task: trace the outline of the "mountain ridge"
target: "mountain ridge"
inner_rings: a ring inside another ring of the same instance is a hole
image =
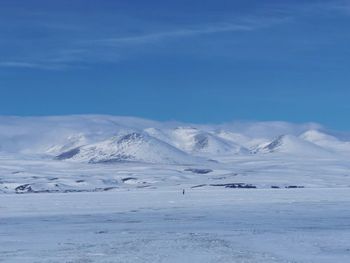
[[[5,154],[21,154],[31,156],[43,156],[62,161],[70,160],[93,163],[100,162],[108,162],[129,161],[158,163],[180,163],[184,164],[207,160],[217,160],[224,156],[233,156],[256,154],[289,154],[303,156],[320,156],[344,154],[350,154],[350,142],[341,140],[316,123],[297,124],[282,122],[252,122],[208,125],[192,124],[177,122],[161,122],[133,117],[126,117],[103,115],[71,115],[73,116],[32,117],[0,116],[0,153]]]

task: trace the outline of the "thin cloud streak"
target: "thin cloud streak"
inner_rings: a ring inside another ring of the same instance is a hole
[[[154,28],[140,28],[144,33],[137,35],[116,35],[110,32],[99,38],[94,36],[89,39],[82,37],[78,37],[75,39],[69,38],[62,46],[55,46],[50,50],[38,50],[35,57],[29,53],[23,60],[23,56],[17,58],[15,54],[9,56],[0,62],[0,68],[7,68],[39,69],[54,70],[60,70],[68,68],[80,68],[95,63],[114,63],[118,61],[121,56],[127,56],[136,50],[135,46],[142,47],[142,45],[152,48],[150,44],[174,41],[180,39],[182,40],[223,33],[248,32],[254,31],[274,26],[274,25],[284,23],[297,18],[301,14],[305,15],[316,12],[328,13],[329,12],[336,12],[350,13],[350,1],[346,0],[343,0],[330,3],[325,3],[285,6],[268,6],[263,16],[254,15],[242,17],[236,17],[234,21],[223,21],[222,23],[189,25],[179,28],[174,28],[163,31],[154,31]],[[69,23],[55,24],[53,23],[46,27],[50,28],[55,26],[61,28],[64,32],[75,30],[79,32],[80,27]],[[34,19],[34,27],[36,27],[38,22]],[[128,55],[124,50],[130,48]],[[137,24],[138,27],[143,24]]]
[[[196,28],[197,29],[180,29],[172,31],[152,33],[129,37],[122,36],[122,37],[100,39],[96,40],[88,40],[78,42],[78,50],[75,42],[75,48],[63,50],[57,50],[56,54],[45,54],[44,58],[36,58],[25,60],[18,60],[0,61],[0,67],[7,68],[39,69],[52,70],[59,70],[79,66],[76,64],[87,62],[85,63],[94,62],[87,59],[94,60],[94,57],[100,57],[95,60],[100,62],[103,55],[100,55],[94,53],[107,52],[106,50],[101,50],[101,47],[106,46],[113,49],[120,45],[124,46],[139,44],[139,45],[156,42],[163,41],[167,39],[183,38],[190,37],[195,37],[200,35],[240,31],[250,31],[256,29],[257,26],[232,24],[225,23],[225,24],[216,25]],[[107,62],[111,62],[109,59]]]
[[[41,68],[40,64],[27,62],[15,61],[6,61],[4,62],[0,62],[0,67],[18,68]]]
[[[49,70],[63,70],[69,68],[83,68],[88,64],[105,62],[106,63],[113,63],[119,60],[120,56],[118,48],[120,49],[132,47],[136,45],[144,45],[177,39],[192,38],[208,35],[232,32],[245,32],[252,31],[271,26],[278,23],[285,22],[286,18],[275,18],[252,17],[244,19],[240,22],[233,23],[226,22],[209,25],[193,26],[189,26],[172,30],[146,33],[134,36],[128,36],[108,37],[99,39],[81,40],[74,41],[64,47],[57,47],[57,49],[46,52],[44,50],[39,57],[28,58],[24,60],[15,58],[0,62],[0,67],[5,68],[40,69]]]
[[[248,25],[224,24],[220,26],[210,26],[202,28],[196,29],[183,29],[171,31],[159,32],[140,35],[137,36],[109,38],[92,41],[96,43],[107,44],[140,44],[150,42],[155,42],[160,41],[171,38],[178,38],[191,37],[208,34],[222,33],[226,32],[247,31],[251,31],[257,28],[256,26]]]
[[[8,61],[0,62],[0,67],[5,68],[15,68],[30,69],[34,69],[53,70],[61,70],[69,68],[73,67],[72,66],[68,64],[47,62],[37,63],[39,62],[32,62],[28,61]]]

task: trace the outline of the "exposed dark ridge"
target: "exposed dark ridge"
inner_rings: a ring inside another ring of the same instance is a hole
[[[212,169],[208,169],[192,168],[188,168],[183,171],[188,171],[193,173],[202,174],[206,174],[214,171]]]
[[[69,159],[80,153],[80,148],[78,147],[62,153],[55,157],[57,158],[54,159],[60,160],[64,160]]]
[[[207,135],[203,134],[198,134],[194,137],[195,141],[195,148],[198,149],[202,149],[207,147],[209,143],[209,139]]]
[[[284,137],[284,135],[281,135],[269,144],[263,148],[271,151],[272,151],[276,149],[278,147],[282,145],[282,140]]]
[[[89,163],[92,164],[105,163],[103,164],[112,163],[122,163],[131,162],[135,161],[135,157],[131,155],[119,154],[117,155],[115,155],[108,159],[99,159],[93,158],[89,160]]]
[[[118,143],[128,142],[131,141],[140,140],[144,138],[144,136],[143,135],[139,133],[134,132],[129,134],[128,134],[121,137],[118,141]]]

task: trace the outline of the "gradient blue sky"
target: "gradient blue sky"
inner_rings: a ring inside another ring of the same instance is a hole
[[[129,115],[162,120],[176,120],[192,122],[215,123],[236,120],[281,120],[295,122],[318,122],[335,129],[350,130],[350,1],[243,0],[239,1],[221,0],[162,0],[116,1],[106,0],[0,0],[0,115],[50,115],[95,113],[100,114]]]

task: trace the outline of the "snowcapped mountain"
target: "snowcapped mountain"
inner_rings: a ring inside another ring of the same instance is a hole
[[[327,141],[328,142],[335,142],[339,140],[335,137],[331,135],[321,132],[322,131],[311,129],[313,130],[309,130],[301,134],[299,137],[307,141],[312,142],[317,144],[320,143]]]
[[[212,134],[203,132],[205,133],[199,133],[194,136],[194,140],[193,149],[194,152],[200,152],[212,154],[233,154],[248,153],[248,150],[234,142],[228,141],[222,138],[216,136]]]
[[[170,136],[175,144],[175,146],[191,154],[196,155],[212,155],[233,154],[246,153],[249,151],[243,147],[232,141],[227,140],[218,136],[213,132],[207,131],[192,127],[178,127],[170,131]]]
[[[56,157],[59,160],[70,160],[87,162],[92,163],[110,163],[131,161],[153,163],[167,163],[190,164],[196,162],[195,158],[192,157],[178,149],[160,140],[145,134],[135,132],[113,137],[98,143],[90,144],[75,148],[60,154]]]
[[[325,149],[311,142],[302,139],[302,138],[292,135],[281,135],[276,138],[270,142],[260,145],[254,150],[254,153],[284,153],[296,155],[301,156],[328,156],[332,154]]]
[[[336,152],[350,153],[350,142],[348,142],[342,141],[334,136],[321,132],[317,130],[309,130],[299,136],[302,138],[302,139],[315,144],[326,149]]]
[[[194,127],[181,126],[171,129],[167,129],[163,130],[151,128],[145,130],[148,134],[153,136],[170,144],[177,148],[188,153],[188,154],[201,156],[210,155],[238,154],[248,153],[249,150],[235,142],[219,136],[215,131],[210,131],[204,130]]]
[[[88,116],[77,116],[33,117],[0,117],[0,193],[26,193],[92,191],[107,191],[121,188],[125,189],[136,188],[186,185],[216,187],[238,185],[233,183],[244,183],[262,188],[274,186],[283,187],[300,185],[305,186],[341,186],[348,185],[350,145],[344,138],[350,138],[343,132],[340,139],[336,134],[314,124],[294,124],[279,122],[238,123],[218,125],[203,125],[174,122],[158,122],[136,118],[94,115]]]
[[[234,143],[237,144],[246,149],[248,149],[257,145],[264,143],[267,140],[260,138],[258,138],[250,137],[246,135],[240,133],[234,132],[232,132],[228,130],[220,130],[222,129],[215,131],[216,136],[223,139]]]
[[[50,158],[62,161],[68,160],[78,162],[98,163],[117,162],[126,162],[170,163],[185,164],[202,162],[206,160],[218,160],[222,157],[234,157],[239,155],[264,154],[290,154],[300,156],[327,156],[350,155],[350,142],[343,141],[327,133],[325,129],[315,124],[295,124],[279,122],[237,123],[221,125],[201,125],[172,122],[160,122],[129,117],[122,117],[98,115],[83,115],[81,116],[26,117],[0,117],[0,154],[5,155],[9,154]]]

